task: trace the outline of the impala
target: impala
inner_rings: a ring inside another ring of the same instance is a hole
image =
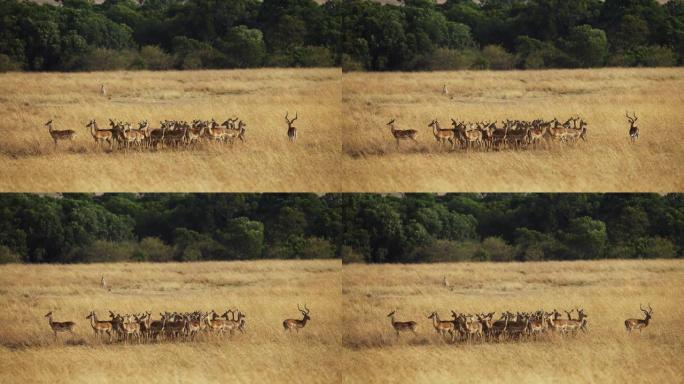
[[[301,320],[297,319],[287,319],[283,321],[283,326],[285,331],[290,331],[294,329],[298,332],[300,328],[304,328],[308,320],[310,320],[309,312],[310,312],[308,308],[304,304],[304,309],[301,309],[298,303],[298,309],[304,317]]]
[[[297,132],[296,128],[292,125],[294,121],[298,119],[297,111],[294,118],[290,120],[288,117],[289,113],[287,111],[285,117],[288,127],[287,132],[288,138],[290,142],[295,142],[295,141],[297,137]]]
[[[483,326],[481,321],[473,319],[472,315],[461,314],[454,320],[459,323],[459,327],[464,331],[466,336],[469,341],[472,340],[473,336],[479,337],[482,341],[483,335]]]
[[[197,316],[193,319],[190,315],[185,315],[185,332],[186,336],[193,340],[194,340],[196,336],[202,328],[203,319],[203,315]]]
[[[632,143],[635,143],[639,136],[639,129],[636,124],[636,122],[638,118],[635,113],[633,113],[633,117],[630,117],[626,111],[626,116],[630,124],[629,133],[630,139]]]
[[[70,332],[73,336],[73,332],[75,327],[75,323],[71,321],[61,322],[57,322],[53,321],[52,312],[50,312],[43,317],[48,318],[48,322],[53,332],[54,332],[55,340],[57,340],[57,332]]]
[[[93,118],[85,127],[90,128],[90,132],[97,146],[104,142],[108,142],[111,151],[113,143],[114,135],[112,129],[100,129],[96,122]]]
[[[44,125],[48,127],[48,130],[51,137],[53,139],[55,148],[57,147],[58,140],[67,140],[72,141],[75,136],[76,136],[76,132],[72,130],[56,130],[52,128],[52,124],[53,120],[50,120]]]
[[[211,320],[208,315],[204,320],[206,324],[208,329],[212,332],[221,335],[223,334],[224,329],[226,329],[226,320],[218,319],[218,315],[212,310],[210,314],[211,314]]]
[[[437,333],[444,337],[448,334],[451,335],[451,340],[453,343],[455,336],[455,326],[454,322],[450,321],[441,321],[437,312],[435,311],[430,314],[427,318],[433,320],[433,325]]]
[[[233,310],[226,311],[222,316],[226,319],[226,330],[227,328],[232,336],[235,330],[239,330],[242,333],[244,333],[246,324],[246,315],[236,308],[233,312]],[[232,319],[228,318],[228,313],[234,314]],[[235,317],[235,313],[237,313],[237,317]]]
[[[640,310],[644,313],[645,319],[640,319],[632,318],[625,320],[624,324],[627,331],[631,333],[632,330],[637,329],[641,332],[641,330],[649,325],[650,320],[652,316],[653,311],[649,303],[648,310],[643,309],[640,303]]]
[[[549,127],[551,123],[544,123],[538,120],[533,122],[532,126],[528,132],[528,140],[531,146],[534,148],[540,144],[541,144],[546,133],[546,131]]]
[[[111,342],[113,329],[111,321],[98,321],[95,312],[91,311],[89,315],[85,319],[90,319],[93,330],[96,336],[102,336],[106,333],[109,337],[109,341]]]
[[[483,133],[482,131],[476,128],[468,130],[466,124],[460,123],[453,119],[451,119],[454,131],[458,131],[460,140],[465,144],[466,149],[472,148],[475,143],[480,147],[482,143]]]
[[[400,140],[406,140],[410,139],[417,143],[416,137],[418,133],[417,130],[410,129],[404,130],[400,130],[395,128],[394,124],[396,119],[392,119],[387,125],[390,126],[391,133],[396,140],[396,145],[398,149],[399,147]]]
[[[454,129],[443,129],[439,126],[439,122],[435,119],[427,126],[433,128],[433,134],[437,142],[441,145],[447,142],[451,143],[451,149],[454,149],[456,139],[456,135]]]
[[[397,338],[399,338],[400,332],[404,332],[409,331],[413,332],[416,336],[417,324],[415,321],[411,321],[399,322],[395,321],[395,317],[396,309],[386,316],[389,317],[392,325],[396,333]]]
[[[128,315],[124,317],[121,323],[124,339],[124,343],[131,335],[136,337],[139,343],[141,334],[140,329],[141,329],[139,321],[133,316]]]

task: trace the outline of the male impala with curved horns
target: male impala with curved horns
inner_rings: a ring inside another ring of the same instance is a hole
[[[54,322],[52,316],[52,312],[50,312],[43,317],[49,318],[48,319],[49,324],[55,336],[55,340],[57,340],[57,332],[68,332],[72,334],[76,325],[73,321],[59,322]]]
[[[303,317],[301,320],[297,319],[287,319],[283,321],[283,326],[285,331],[290,331],[294,329],[298,332],[300,328],[304,328],[308,320],[310,320],[309,311],[305,304],[303,309],[301,309],[298,303],[298,310],[302,313]]]
[[[286,116],[285,117],[288,127],[287,133],[289,141],[294,142],[296,142],[295,141],[297,137],[297,132],[296,128],[292,125],[294,121],[298,119],[297,111],[294,118],[290,120],[288,117],[290,112],[286,112]]]
[[[644,313],[645,317],[644,319],[637,319],[633,318],[625,320],[625,328],[630,334],[633,329],[638,329],[640,333],[643,328],[647,327],[652,316],[653,311],[649,303],[648,310],[643,309],[640,303],[640,310]]]
[[[411,331],[416,335],[417,323],[414,321],[399,322],[395,321],[395,314],[397,310],[396,308],[395,310],[388,314],[387,317],[390,317],[391,323],[396,333],[397,338],[399,338],[400,332]]]
[[[630,127],[629,131],[630,139],[632,143],[635,143],[638,138],[639,134],[639,129],[636,124],[636,121],[639,119],[633,111],[633,117],[630,117],[626,111],[626,116],[630,124]]]
[[[412,129],[408,129],[404,130],[396,129],[394,125],[396,119],[392,119],[387,125],[389,126],[392,134],[396,141],[397,149],[399,147],[400,140],[406,140],[410,139],[417,143],[416,137],[419,131]]]

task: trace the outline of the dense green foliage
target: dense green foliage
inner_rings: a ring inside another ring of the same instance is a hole
[[[393,70],[454,69],[564,68],[614,66],[670,66],[683,63],[684,57],[684,0],[672,0],[662,5],[654,0],[447,0],[439,5],[433,0],[405,0],[399,5],[385,5],[369,0],[347,0],[343,14],[343,66],[347,69]]]
[[[446,195],[416,194],[389,196],[370,194],[332,194],[321,196],[306,194],[126,194],[44,196],[29,194],[0,194],[0,262],[53,262],[238,260],[268,258],[341,258],[346,262],[396,262],[556,260],[611,258],[680,258],[684,252],[684,195],[608,194],[489,194],[485,195],[451,194]]]
[[[684,62],[684,0],[671,0],[661,5],[655,0],[448,0],[440,5],[434,0],[405,0],[399,5],[385,5],[372,0],[331,0],[319,5],[313,0],[106,0],[100,5],[88,0],[63,0],[59,6],[43,5],[21,0],[0,0],[0,70],[70,70],[238,68],[269,66],[326,66],[341,65],[347,70],[389,70],[562,68],[616,66],[673,66]]]
[[[332,66],[339,62],[340,26],[337,15],[340,0],[321,5],[312,0],[110,0],[97,5],[88,0],[63,0],[59,6],[16,0],[0,0],[0,71],[21,69],[46,71],[55,70],[163,69],[234,68],[269,66]]]

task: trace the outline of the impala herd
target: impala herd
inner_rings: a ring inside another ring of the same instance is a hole
[[[142,342],[179,341],[195,341],[199,335],[213,335],[219,337],[227,333],[232,335],[237,331],[245,333],[247,324],[245,313],[236,308],[226,310],[221,316],[213,310],[208,312],[198,311],[181,313],[177,312],[169,312],[159,313],[160,319],[152,320],[152,313],[148,311],[136,314],[121,314],[110,311],[108,320],[99,320],[95,311],[91,311],[85,319],[90,321],[90,326],[97,338],[107,338],[109,342],[120,341],[126,343],[130,341]],[[303,310],[298,306],[303,318],[299,319],[288,318],[283,321],[284,331],[289,332],[293,330],[297,332],[306,326],[308,320],[310,320],[309,309],[305,306]],[[57,341],[57,334],[67,332],[73,335],[77,324],[73,321],[57,322],[53,320],[52,311],[45,315]]]
[[[468,150],[473,149],[486,150],[521,149],[536,148],[542,145],[546,147],[551,143],[576,143],[579,139],[587,141],[588,123],[578,116],[570,118],[562,123],[555,118],[549,121],[538,119],[533,121],[513,120],[504,120],[499,127],[497,121],[468,122],[451,119],[451,127],[442,127],[437,119],[433,119],[427,126],[432,129],[432,133],[436,141],[441,145],[448,144],[452,150],[457,146],[462,149]],[[401,140],[410,140],[417,142],[418,131],[413,129],[402,130],[395,127],[395,121],[393,118],[388,124],[398,147]]]
[[[432,133],[436,141],[441,145],[449,145],[452,150],[458,147],[465,150],[476,149],[485,151],[511,149],[533,149],[541,147],[548,148],[550,144],[555,143],[559,145],[562,143],[573,144],[581,140],[586,142],[588,133],[588,123],[578,115],[562,122],[555,118],[548,121],[537,119],[532,121],[516,120],[504,120],[498,125],[498,121],[467,122],[451,119],[451,127],[442,127],[436,117],[426,126],[432,129]],[[418,129],[396,129],[394,118],[387,123],[398,148],[401,140],[410,140],[417,143]],[[632,143],[636,142],[639,132],[636,124],[637,116],[633,113],[633,117],[627,116],[630,124],[629,133]]]
[[[432,320],[432,326],[437,334],[453,342],[458,341],[499,342],[509,340],[535,340],[553,334],[557,334],[561,336],[576,335],[580,330],[585,334],[588,330],[588,316],[582,307],[565,312],[567,318],[563,317],[562,313],[555,309],[549,313],[542,309],[534,312],[516,312],[506,311],[502,312],[499,318],[495,319],[495,312],[472,314],[468,313],[461,313],[451,310],[451,320],[441,320],[437,311],[431,312],[426,318]],[[401,333],[410,332],[417,336],[418,323],[414,321],[397,321],[395,317],[397,310],[395,309],[386,316],[390,318],[392,327],[398,339]],[[640,331],[648,325],[652,314],[652,310],[649,303],[649,310],[641,309],[645,314],[645,319],[625,319],[625,329],[630,332],[636,328]],[[575,310],[577,318],[572,318]]]
[[[144,149],[176,148],[187,147],[195,148],[199,144],[204,143],[231,144],[238,140],[246,142],[245,134],[247,125],[242,119],[235,117],[226,119],[223,123],[219,124],[216,120],[202,120],[196,119],[191,122],[174,120],[168,120],[160,121],[159,128],[152,128],[147,120],[135,124],[117,120],[109,119],[109,124],[104,127],[100,127],[95,119],[89,120],[85,126],[95,143],[96,147],[100,148],[105,144],[111,151],[115,143],[118,149],[129,149],[133,148]],[[59,141],[72,141],[76,136],[75,130],[57,130],[52,127],[53,119],[45,124],[56,148]],[[298,117],[290,118],[287,112],[285,118],[287,125],[287,134],[289,142],[295,142],[297,137],[297,129],[293,124]]]

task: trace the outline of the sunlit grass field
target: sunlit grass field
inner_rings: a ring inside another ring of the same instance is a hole
[[[341,265],[339,261],[274,261],[147,264],[33,265],[0,265],[0,342],[0,383],[120,383],[122,379],[131,382],[165,383],[178,382],[328,383],[341,381],[340,280]],[[155,320],[162,311],[224,310],[236,306],[247,315],[247,332],[221,338],[202,336],[196,342],[179,342],[112,344],[96,339],[86,315],[94,309],[102,320],[109,310],[121,313],[151,311]],[[287,318],[301,318],[296,304],[307,304],[311,319],[299,334],[286,335],[281,322]],[[77,324],[75,337],[61,333],[56,343],[44,314],[53,310],[55,321],[73,321]],[[100,278],[103,273],[111,290],[100,289]]]
[[[476,263],[413,265],[348,265],[343,267],[344,383],[408,382],[413,383],[469,383],[482,382],[505,383],[675,383],[684,378],[684,363],[681,358],[684,348],[684,309],[681,304],[684,293],[684,263],[678,260],[629,261],[592,261],[525,263]],[[476,313],[496,311],[496,318],[504,311],[561,310],[582,307],[588,315],[589,333],[567,338],[553,337],[536,341],[472,344],[446,342],[436,333],[427,315],[437,310],[443,320],[451,320],[450,311]],[[649,304],[654,308],[651,324],[640,334],[626,335],[624,319],[644,317],[638,306]],[[387,314],[396,308],[398,321],[415,320],[418,324],[417,336],[404,333],[397,339]],[[443,284],[445,275],[450,285],[447,289]]]
[[[173,191],[250,191],[266,192],[310,191],[319,192],[339,190],[339,154],[341,146],[340,95],[340,69],[268,69],[147,72],[41,73],[0,73],[0,130],[3,138],[0,142],[0,191],[66,192],[71,191]],[[221,146],[208,144],[197,150],[167,150],[156,152],[135,150],[111,152],[97,148],[89,130],[85,126],[90,119],[95,119],[101,128],[107,127],[109,118],[136,123],[147,119],[153,128],[158,128],[161,120],[215,119],[219,122],[235,115],[246,122],[246,143]],[[51,119],[56,130],[75,129],[77,136],[72,144],[60,141],[56,150],[44,124]],[[289,143],[287,136],[286,112],[300,116],[294,124],[298,132],[297,143]],[[107,88],[107,97],[100,95],[101,83]]]
[[[616,69],[517,71],[468,71],[412,73],[349,73],[343,75],[343,102],[345,113],[343,152],[344,191],[388,192],[402,191],[537,192],[680,191],[684,189],[684,141],[681,109],[684,104],[684,70],[680,68]],[[539,118],[565,120],[577,114],[589,122],[588,142],[531,151],[474,152],[454,151],[439,147],[428,124],[436,117],[444,129],[451,126],[450,118],[468,121],[495,120],[518,119],[530,121]],[[387,124],[392,119],[396,119],[396,129],[417,129],[419,144],[403,140],[398,150]],[[640,137],[635,145],[630,144],[626,111],[637,114]],[[449,95],[441,93],[444,83],[448,87]]]

